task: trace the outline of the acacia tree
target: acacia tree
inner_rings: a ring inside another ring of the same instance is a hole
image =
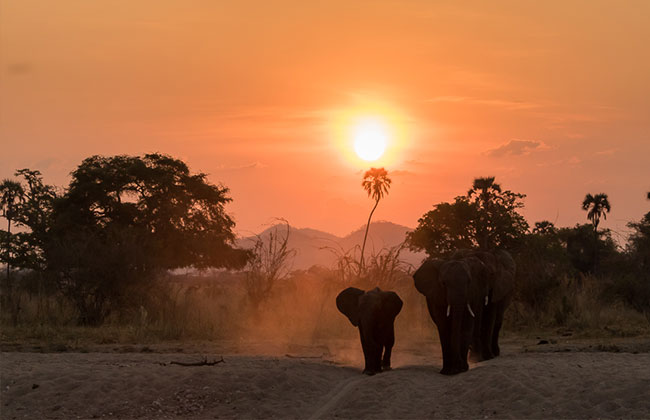
[[[53,222],[45,252],[48,270],[55,278],[63,293],[75,302],[80,315],[79,322],[83,324],[99,325],[112,309],[133,304],[142,304],[138,299],[145,299],[152,280],[161,271],[191,266],[197,268],[242,268],[249,258],[250,252],[234,248],[233,221],[225,211],[225,204],[231,201],[226,187],[211,184],[204,173],[192,174],[184,162],[163,154],[149,154],[142,156],[93,156],[84,160],[74,172],[67,192],[55,202]]]
[[[360,273],[364,270],[364,255],[368,232],[372,216],[376,209],[379,202],[388,192],[392,181],[388,176],[388,172],[383,168],[372,168],[365,172],[363,177],[362,186],[367,193],[375,202],[375,203],[370,213],[366,227],[364,238],[361,250],[360,265]]]

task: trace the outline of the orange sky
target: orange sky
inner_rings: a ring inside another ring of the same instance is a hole
[[[383,160],[394,181],[389,195],[380,205],[374,217],[413,227],[430,206],[466,192],[475,176],[495,175],[503,187],[527,194],[525,214],[531,223],[547,218],[562,227],[588,221],[579,206],[586,193],[608,193],[613,211],[603,225],[623,234],[627,221],[640,219],[650,206],[644,195],[650,190],[650,1],[515,1],[465,2],[462,8],[454,1],[266,1],[0,0],[0,179],[23,167],[42,170],[50,184],[67,185],[68,174],[83,158],[93,154],[139,154],[158,150],[186,160],[193,170],[208,172],[211,180],[229,186],[234,202],[228,206],[240,233],[258,230],[273,217],[284,217],[294,225],[344,234],[363,225],[372,204],[360,187],[362,171],[372,165],[350,158],[340,131],[341,117],[366,110],[386,112],[402,133]]]

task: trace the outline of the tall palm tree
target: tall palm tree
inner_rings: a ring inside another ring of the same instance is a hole
[[[381,198],[387,195],[392,181],[388,176],[388,172],[383,168],[372,168],[365,172],[363,177],[362,186],[367,193],[375,202],[374,206],[370,213],[366,227],[361,253],[360,264],[360,273],[364,266],[364,254],[370,222],[373,214],[376,209]]]
[[[479,217],[477,229],[477,240],[479,243],[479,247],[483,249],[488,249],[489,243],[489,236],[488,227],[490,215],[490,206],[492,202],[492,198],[497,194],[502,192],[501,185],[495,182],[495,177],[480,177],[475,179],[474,179],[472,187],[467,194],[470,198],[475,195],[477,195],[479,206]]]
[[[598,242],[598,233],[597,229],[602,216],[605,220],[607,214],[611,209],[607,194],[601,193],[594,195],[588,193],[582,203],[582,209],[588,211],[587,217],[592,223],[594,227],[594,243],[593,260],[594,262],[593,267],[594,271],[598,270],[599,261]]]
[[[4,179],[0,185],[0,208],[2,212],[2,216],[7,219],[7,232],[8,232],[6,245],[7,259],[7,264],[6,268],[7,272],[7,281],[9,282],[10,267],[9,258],[10,254],[11,226],[12,219],[15,214],[15,208],[17,203],[22,200],[24,192],[21,183],[8,179]]]
[[[594,226],[594,231],[596,235],[601,216],[605,219],[608,212],[609,213],[611,209],[607,194],[601,193],[595,195],[587,194],[584,199],[582,205],[583,210],[588,210],[587,217]]]

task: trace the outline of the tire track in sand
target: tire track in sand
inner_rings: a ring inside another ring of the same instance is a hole
[[[328,393],[326,402],[311,415],[307,419],[312,420],[319,419],[337,405],[343,397],[347,395],[352,388],[367,379],[364,374],[362,377],[353,377],[340,382],[335,388]]]

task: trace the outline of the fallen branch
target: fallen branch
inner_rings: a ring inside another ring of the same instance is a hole
[[[221,363],[225,363],[225,361],[222,355],[220,360],[213,360],[212,362],[208,362],[207,357],[204,357],[203,361],[195,362],[181,362],[173,361],[169,362],[170,365],[175,364],[175,365],[186,366],[212,366]]]
[[[289,358],[300,359],[320,359],[324,356],[323,355],[317,356],[303,356],[297,355],[285,354],[285,356]]]

